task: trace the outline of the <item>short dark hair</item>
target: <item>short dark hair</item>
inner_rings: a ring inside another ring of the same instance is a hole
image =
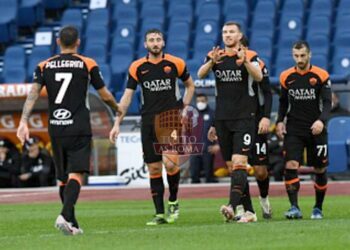
[[[249,47],[249,40],[247,36],[245,35],[243,35],[240,41],[241,44],[245,47]]]
[[[150,34],[155,33],[161,35],[163,38],[164,36],[163,32],[158,29],[154,29],[156,28],[147,30],[144,36],[144,40],[146,41],[147,40],[147,36]]]
[[[196,98],[200,97],[204,97],[207,101],[208,98],[206,94],[202,93],[198,93],[196,96]]]
[[[226,21],[228,22],[224,23],[224,26],[228,26],[235,25],[239,30],[240,32],[241,30],[241,26],[238,22],[232,21]]]
[[[310,47],[308,43],[309,42],[307,42],[303,40],[298,40],[300,41],[296,41],[293,45],[293,48],[296,49],[301,49],[305,47],[309,53],[310,51]]]
[[[62,28],[59,33],[59,38],[62,46],[65,47],[73,47],[76,43],[79,38],[79,32],[77,28],[73,26],[66,26]]]

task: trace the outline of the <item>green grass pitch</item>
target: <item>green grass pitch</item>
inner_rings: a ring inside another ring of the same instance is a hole
[[[268,221],[261,218],[261,211],[256,198],[254,198],[254,205],[259,217],[258,222],[248,224],[224,223],[218,211],[220,206],[225,203],[227,199],[183,199],[180,204],[181,211],[180,218],[175,224],[152,227],[146,227],[145,222],[153,215],[153,206],[151,201],[80,202],[77,207],[77,213],[80,224],[85,231],[84,235],[73,237],[63,235],[53,227],[54,221],[59,212],[60,204],[51,204],[0,205],[0,249],[65,249],[156,249],[289,249],[297,250],[306,249],[350,249],[350,201],[349,197],[334,196],[326,198],[324,210],[325,218],[321,221],[313,221],[309,219],[312,206],[314,202],[313,197],[300,197],[300,205],[305,219],[294,221],[289,221],[283,218],[283,212],[289,208],[287,198],[271,198],[274,214],[274,219]]]

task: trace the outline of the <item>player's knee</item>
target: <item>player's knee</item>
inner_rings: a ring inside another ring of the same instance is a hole
[[[299,168],[299,163],[297,161],[291,160],[293,161],[287,161],[286,165],[286,169],[295,169],[295,170]]]
[[[255,175],[256,179],[262,181],[266,179],[268,175],[268,172],[266,167],[264,166],[256,166],[254,167],[255,173]]]
[[[156,166],[148,166],[149,174],[151,178],[155,178],[161,176],[162,176],[162,167]]]
[[[247,167],[247,157],[242,155],[233,155],[232,158],[232,170],[242,169],[246,169]]]
[[[84,174],[82,173],[70,173],[68,178],[69,180],[73,179],[75,180],[81,185],[83,184],[84,176]]]

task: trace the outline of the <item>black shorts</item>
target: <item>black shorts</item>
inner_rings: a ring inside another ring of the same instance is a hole
[[[51,141],[53,153],[53,158],[55,163],[56,175],[57,179],[63,182],[67,182],[69,173],[89,173],[90,166],[91,146],[91,136],[71,136],[69,137],[51,137]]]
[[[157,137],[156,135],[155,128],[154,124],[142,124],[141,129],[141,135],[143,152],[144,162],[147,163],[152,163],[162,161],[162,156],[161,154],[157,154],[155,150],[155,144],[158,143]]]
[[[225,161],[232,161],[232,154],[246,155],[248,156],[251,149],[254,141],[255,129],[255,119],[241,119],[239,120],[219,120],[215,121],[215,126],[222,154]]]
[[[250,165],[255,166],[267,166],[269,162],[268,155],[268,151],[267,134],[256,134],[254,144],[249,157],[249,161]]]
[[[294,160],[300,162],[298,163],[303,164],[304,147],[307,151],[307,165],[317,168],[325,168],[328,164],[328,159],[327,134],[328,133],[324,132],[319,135],[314,136],[312,135],[305,136],[301,136],[286,134],[284,142],[285,157],[286,161]]]

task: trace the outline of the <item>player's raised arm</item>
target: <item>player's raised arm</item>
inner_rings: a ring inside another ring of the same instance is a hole
[[[199,69],[197,74],[200,79],[202,79],[206,77],[212,69],[214,65],[222,59],[222,55],[220,55],[220,48],[218,47],[213,47],[212,51],[209,53],[205,60],[205,62]]]

